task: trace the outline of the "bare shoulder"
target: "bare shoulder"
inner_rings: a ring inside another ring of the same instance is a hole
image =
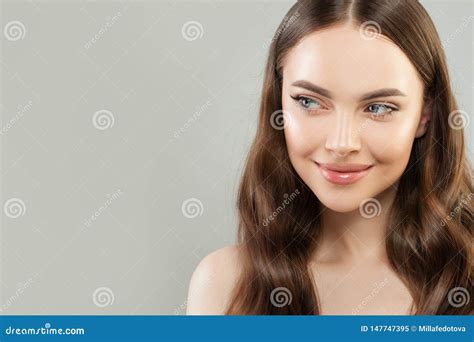
[[[189,286],[187,304],[187,315],[220,315],[224,313],[225,309],[225,305],[230,298],[231,293],[238,279],[240,272],[240,266],[239,247],[234,245],[229,245],[212,252],[203,258],[199,263],[193,273]]]

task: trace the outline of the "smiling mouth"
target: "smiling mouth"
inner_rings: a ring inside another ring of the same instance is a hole
[[[367,175],[373,167],[373,165],[359,164],[326,164],[315,162],[319,170],[324,178],[328,181],[334,184],[342,185],[346,185],[351,184],[357,181]]]

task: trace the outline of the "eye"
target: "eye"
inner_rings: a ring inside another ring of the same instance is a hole
[[[391,115],[393,111],[396,111],[397,109],[396,107],[390,106],[385,103],[375,103],[377,104],[372,104],[367,107],[367,110],[372,114],[371,116],[375,118],[382,118],[386,116],[387,115]]]
[[[317,101],[308,97],[302,96],[294,96],[296,97],[291,96],[294,100],[300,104],[304,109],[309,110],[315,110],[323,108],[323,106]]]

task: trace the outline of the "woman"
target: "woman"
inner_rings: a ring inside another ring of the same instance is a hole
[[[272,40],[265,72],[257,133],[248,157],[238,195],[239,229],[238,244],[215,251],[202,260],[193,274],[188,295],[188,314],[265,314],[269,315],[362,314],[468,314],[472,312],[472,270],[473,190],[471,169],[465,154],[463,130],[468,123],[467,114],[458,109],[451,88],[443,49],[434,26],[426,11],[418,1],[318,1],[299,1],[290,9]]]

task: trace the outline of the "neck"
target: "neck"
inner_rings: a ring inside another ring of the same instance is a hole
[[[323,206],[321,218],[321,233],[320,238],[316,252],[316,262],[341,262],[343,263],[356,261],[362,259],[372,259],[376,262],[381,261],[388,264],[385,242],[386,233],[388,225],[388,215],[395,196],[395,192],[393,188],[388,188],[368,204],[352,211],[343,213],[337,212]],[[374,211],[380,213],[374,217]],[[368,208],[371,207],[376,210],[372,211]]]

